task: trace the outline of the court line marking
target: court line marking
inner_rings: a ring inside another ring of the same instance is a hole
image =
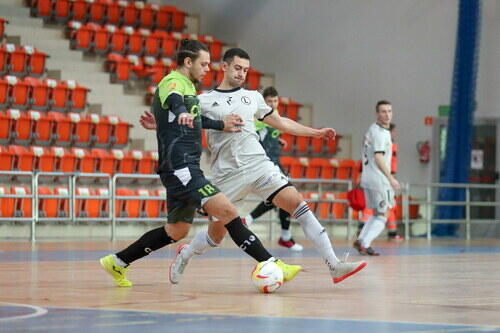
[[[19,307],[27,307],[32,309],[36,312],[29,314],[17,316],[10,317],[0,318],[0,322],[3,322],[16,320],[25,319],[43,316],[43,315],[47,314],[48,310],[44,308],[38,306],[26,304],[11,303],[7,302],[1,302],[0,300],[0,304],[4,304]]]
[[[267,316],[247,315],[225,314],[202,313],[180,312],[164,312],[153,310],[124,309],[106,308],[93,308],[75,307],[47,306],[48,309],[59,309],[82,310],[107,311],[143,313],[147,314],[147,313],[167,315],[178,314],[178,315],[214,317],[229,317],[252,318],[283,319],[308,319],[315,320],[338,321],[347,321],[371,323],[402,324],[432,325],[441,326],[449,326],[443,328],[444,330],[456,328],[459,329],[478,329],[484,331],[496,330],[500,329],[500,326],[496,325],[486,324],[449,323],[429,322],[404,321],[398,320],[399,321],[376,320],[377,319],[366,320],[355,318],[351,318],[347,317],[343,318],[336,318],[308,317],[310,316],[302,317],[281,317]],[[428,332],[424,330],[418,332]],[[429,332],[433,332],[436,330],[432,330]]]

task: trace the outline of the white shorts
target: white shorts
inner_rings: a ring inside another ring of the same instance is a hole
[[[379,213],[384,213],[390,208],[394,207],[394,192],[392,189],[388,188],[384,190],[378,190],[363,188],[364,194],[365,194],[366,204],[367,208],[375,209]]]
[[[274,163],[268,160],[261,162],[257,167],[241,170],[221,179],[213,178],[213,183],[219,188],[221,192],[229,198],[231,202],[236,203],[244,199],[248,194],[253,193],[266,201],[276,194],[282,189],[290,185],[288,179]]]

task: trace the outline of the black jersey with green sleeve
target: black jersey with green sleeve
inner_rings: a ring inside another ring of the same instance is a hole
[[[201,143],[201,133],[202,125],[199,101],[196,95],[196,89],[193,83],[184,75],[176,71],[173,71],[163,78],[158,85],[154,96],[152,108],[156,121],[159,159],[159,164],[158,173],[167,173],[183,167],[189,164],[195,164],[199,165],[202,150]],[[193,128],[178,124],[178,115],[171,110],[167,104],[167,98],[172,94],[176,94],[182,97],[186,111],[195,116],[193,123]]]
[[[282,147],[279,141],[279,138],[281,134],[281,131],[270,126],[258,120],[255,120],[255,127],[261,143],[266,153],[270,160],[276,164],[279,164],[279,159],[281,155],[281,151]]]

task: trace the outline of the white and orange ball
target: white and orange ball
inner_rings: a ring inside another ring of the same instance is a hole
[[[283,272],[274,262],[270,261],[265,261],[257,264],[254,268],[251,275],[252,281],[256,288],[260,291],[264,293],[271,293],[275,291],[280,288],[283,283]]]

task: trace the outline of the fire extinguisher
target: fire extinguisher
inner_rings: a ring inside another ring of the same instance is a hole
[[[419,155],[419,159],[421,163],[429,163],[430,159],[430,153],[431,149],[429,141],[420,141],[418,142],[417,143],[417,148]]]

